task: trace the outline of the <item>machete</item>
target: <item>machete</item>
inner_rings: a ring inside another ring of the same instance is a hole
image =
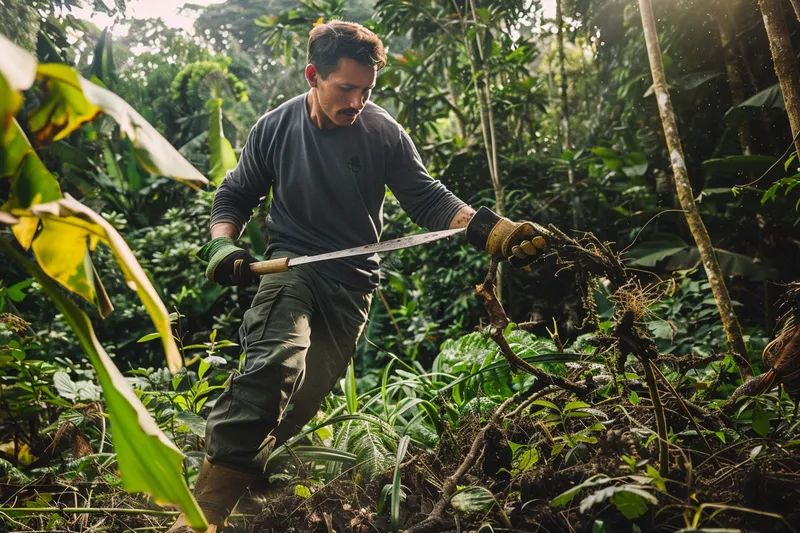
[[[252,263],[250,266],[253,273],[259,275],[273,273],[284,272],[295,266],[316,262],[371,254],[401,249],[435,241],[463,232],[467,228],[457,228],[448,230],[438,231],[403,237],[391,240],[318,255],[289,258],[282,258]]]

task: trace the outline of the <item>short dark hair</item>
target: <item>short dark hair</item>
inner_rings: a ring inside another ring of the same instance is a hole
[[[329,22],[316,25],[309,34],[307,58],[309,64],[313,64],[323,78],[336,69],[340,58],[345,57],[353,59],[363,65],[372,67],[379,70],[386,65],[386,57],[384,47],[380,38],[374,33],[360,24],[338,20],[333,20]]]

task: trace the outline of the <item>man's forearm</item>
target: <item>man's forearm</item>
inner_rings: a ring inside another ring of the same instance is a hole
[[[472,207],[468,206],[463,206],[456,214],[451,221],[449,228],[452,229],[463,228],[467,226],[469,222],[472,218],[476,211]]]
[[[220,237],[229,237],[235,241],[240,237],[240,230],[237,225],[229,222],[216,222],[211,228],[211,238],[214,239]]]

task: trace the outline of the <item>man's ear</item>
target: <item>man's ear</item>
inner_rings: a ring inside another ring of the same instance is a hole
[[[310,87],[315,88],[317,87],[317,83],[318,73],[314,65],[312,64],[307,64],[305,71],[305,75],[308,83]]]

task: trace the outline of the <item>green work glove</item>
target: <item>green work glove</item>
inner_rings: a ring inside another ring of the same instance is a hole
[[[485,251],[494,257],[500,257],[506,260],[517,269],[531,264],[539,253],[547,247],[545,239],[537,234],[532,223],[528,222],[517,223],[496,214],[486,207],[481,207],[472,218],[467,227],[467,238],[470,243],[477,248]]]
[[[207,243],[201,250],[197,252],[197,256],[208,263],[205,274],[208,279],[223,286],[249,286],[257,282],[258,278],[250,269],[250,264],[256,262],[255,258],[245,250],[235,245],[231,237],[218,237]]]

